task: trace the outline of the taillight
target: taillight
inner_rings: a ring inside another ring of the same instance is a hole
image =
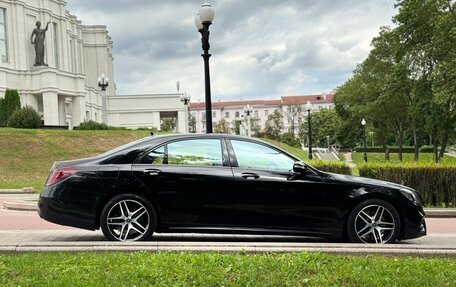
[[[71,167],[61,167],[63,168],[58,168],[52,171],[46,183],[46,186],[52,185],[57,183],[69,177],[78,171],[75,168]]]

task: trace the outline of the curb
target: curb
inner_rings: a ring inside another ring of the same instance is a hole
[[[0,189],[0,194],[33,194],[34,192],[34,188],[30,187],[25,187],[21,189]]]
[[[429,208],[424,210],[427,218],[455,218],[456,216],[456,209],[454,208]]]
[[[99,242],[101,243],[73,243],[49,242],[35,243],[31,242],[22,244],[0,245],[0,252],[72,252],[95,251],[148,251],[152,252],[173,251],[214,252],[230,253],[235,252],[263,253],[272,252],[284,253],[295,252],[319,252],[337,254],[366,255],[372,254],[394,256],[415,256],[426,257],[445,256],[452,257],[456,256],[456,249],[452,248],[444,248],[437,246],[431,246],[423,248],[400,244],[395,244],[390,247],[360,244],[347,244],[335,245],[306,243],[300,244],[292,243],[288,244],[258,243],[244,242],[240,243],[224,242],[201,242],[197,243],[167,242],[155,242],[141,243],[137,242],[133,244]]]
[[[4,201],[3,204],[4,208],[9,210],[24,211],[38,211],[38,206],[37,202],[16,201],[15,201]]]

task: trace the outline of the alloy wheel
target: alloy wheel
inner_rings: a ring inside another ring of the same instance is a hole
[[[106,218],[108,230],[115,239],[121,241],[135,241],[141,239],[147,232],[151,223],[149,212],[143,204],[135,200],[127,199],[126,200],[122,200],[113,205],[109,211]]]
[[[373,243],[380,244],[387,243],[395,233],[396,225],[394,217],[390,211],[385,207],[380,205],[372,204],[374,205],[369,205],[361,209],[356,216],[354,223],[355,230],[356,234],[361,241],[365,243]]]

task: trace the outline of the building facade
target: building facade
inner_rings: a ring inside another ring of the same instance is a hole
[[[65,10],[66,1],[61,0],[0,0],[0,98],[4,95],[6,89],[18,89],[22,106],[29,105],[39,112],[45,125],[54,126],[67,126],[71,128],[86,120],[94,120],[101,123],[102,115],[102,96],[99,90],[97,79],[100,74],[104,73],[112,80],[106,92],[109,96],[115,95],[112,48],[113,44],[105,26],[100,25],[90,26],[85,26],[76,17]],[[38,21],[42,24],[41,29],[46,29],[44,41],[44,61],[46,65],[36,65],[36,47],[31,43],[32,35]]]
[[[250,105],[253,109],[251,116],[251,131],[264,130],[269,115],[273,113],[277,110],[282,114],[282,132],[292,132],[293,128],[296,136],[299,131],[298,127],[307,113],[305,106],[308,101],[312,103],[312,108],[311,112],[317,112],[323,109],[330,109],[334,108],[334,94],[324,94],[296,96],[284,96],[279,99],[267,100],[249,100],[241,101],[219,102],[212,103],[212,108],[213,128],[220,120],[224,119],[232,130],[236,120],[240,120],[244,113],[244,107]],[[191,102],[189,106],[191,115],[196,119],[196,133],[204,133],[206,130],[206,123],[205,102]],[[298,111],[293,113],[296,107]]]
[[[154,128],[160,131],[162,121],[167,118],[172,119],[175,123],[175,132],[186,133],[186,108],[180,99],[181,94],[148,94],[144,95],[109,96],[107,99],[108,103],[108,124],[131,129],[143,127]]]

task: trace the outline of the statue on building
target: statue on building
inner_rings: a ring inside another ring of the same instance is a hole
[[[36,23],[36,27],[33,31],[30,38],[32,44],[34,44],[35,48],[36,55],[35,62],[34,66],[46,66],[48,65],[44,63],[44,44],[46,32],[51,21],[47,22],[45,29],[41,29],[41,23],[42,22],[38,21]],[[34,40],[33,36],[35,36]]]

